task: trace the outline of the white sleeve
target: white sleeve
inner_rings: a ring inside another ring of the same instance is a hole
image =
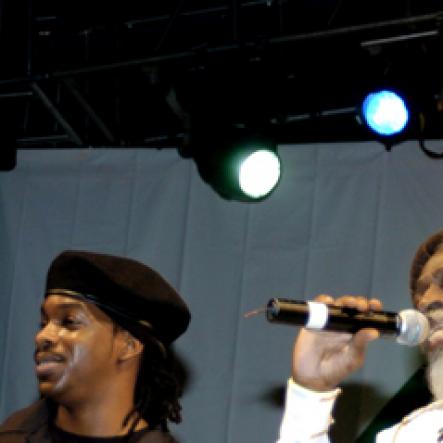
[[[328,430],[333,421],[331,414],[336,398],[340,394],[340,389],[326,392],[317,392],[306,389],[296,384],[292,379],[288,380],[286,396],[285,410],[280,429],[278,443],[329,443]]]

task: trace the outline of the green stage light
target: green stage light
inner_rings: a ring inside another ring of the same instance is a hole
[[[261,149],[251,153],[241,164],[239,168],[239,187],[246,195],[253,199],[259,199],[264,197],[272,191],[278,182],[280,177],[280,161],[275,151]]]
[[[226,199],[247,202],[261,201],[268,197],[276,187],[280,179],[280,159],[277,153],[275,142],[269,138],[253,135],[245,135],[243,131],[236,130],[229,132],[211,132],[212,137],[195,137],[192,155],[197,165],[201,177],[221,196]]]

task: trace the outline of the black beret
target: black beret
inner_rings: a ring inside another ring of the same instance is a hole
[[[167,346],[187,329],[190,319],[190,313],[187,306],[171,285],[158,273],[151,268],[137,261],[122,257],[84,251],[70,251],[63,252],[54,259],[49,268],[46,283],[46,296],[53,294],[59,294],[82,298],[95,304],[107,314],[118,324],[129,331],[137,338],[143,341],[149,337],[154,336]]]

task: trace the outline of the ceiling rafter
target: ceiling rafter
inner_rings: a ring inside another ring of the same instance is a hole
[[[390,79],[409,63],[419,65],[423,63],[433,73],[423,78],[419,68],[412,67],[409,74],[399,74],[403,83],[415,83],[425,96],[432,87],[435,95],[443,86],[441,63],[434,57],[441,48],[441,26],[443,14],[437,1],[395,1],[385,13],[381,11],[382,2],[376,2],[367,15],[372,20],[365,22],[351,3],[337,0],[316,4],[316,15],[311,10],[311,2],[292,2],[288,0],[246,1],[237,0],[201,2],[196,0],[151,2],[145,11],[139,10],[140,2],[117,2],[101,12],[104,2],[97,2],[97,9],[81,11],[86,2],[46,2],[46,8],[32,0],[22,0],[29,30],[14,56],[22,67],[0,76],[0,113],[14,100],[13,111],[20,121],[16,139],[24,146],[34,147],[47,142],[53,146],[66,146],[66,134],[72,145],[167,146],[182,142],[189,128],[193,113],[213,113],[218,118],[236,118],[240,124],[269,124],[282,134],[282,139],[298,141],[319,133],[316,119],[338,118],[351,112],[334,112],[352,109],[360,92],[380,80]],[[346,128],[333,129],[337,121],[333,121],[323,132],[326,138],[346,138]],[[38,112],[36,100],[43,104],[58,124],[53,124]],[[356,128],[348,137],[365,137]],[[156,82],[145,72],[151,69],[157,73]]]

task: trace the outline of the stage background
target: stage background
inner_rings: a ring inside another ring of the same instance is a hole
[[[282,410],[281,395],[290,370],[290,349],[296,329],[267,323],[263,316],[244,320],[244,312],[265,304],[270,297],[309,299],[319,293],[364,295],[382,298],[388,311],[409,307],[408,278],[410,259],[420,241],[443,225],[443,161],[429,159],[419,149],[417,143],[410,142],[394,147],[390,153],[378,143],[280,146],[284,174],[279,187],[269,199],[255,205],[222,200],[201,180],[192,161],[180,158],[175,150],[97,149],[19,151],[16,170],[0,173],[0,365],[0,418],[37,398],[32,362],[33,336],[37,328],[46,270],[52,258],[64,249],[72,248],[126,255],[154,266],[180,291],[194,313],[190,328],[174,347],[187,372],[187,383],[183,400],[184,422],[172,430],[182,443],[272,443],[276,438]],[[404,385],[422,363],[418,351],[385,340],[372,344],[366,366],[351,379],[337,415],[346,417],[346,428],[336,425],[337,442],[352,442],[394,394]]]

